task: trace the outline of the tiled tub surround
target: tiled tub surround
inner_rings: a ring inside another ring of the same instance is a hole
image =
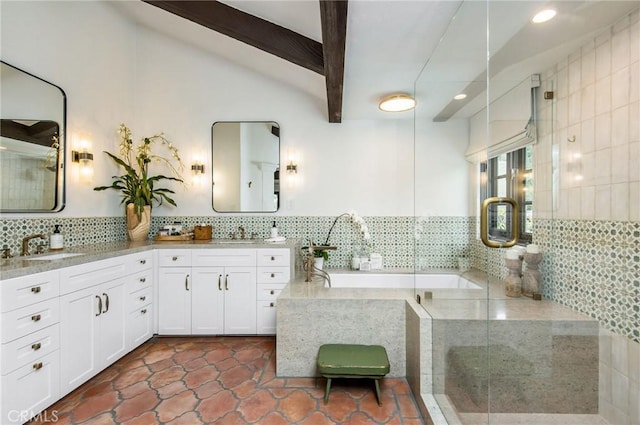
[[[279,376],[316,376],[315,360],[320,344],[331,342],[345,342],[383,345],[387,348],[392,366],[391,374],[406,375],[414,394],[422,394],[421,407],[425,412],[434,395],[449,395],[460,412],[478,413],[487,410],[487,377],[473,369],[478,364],[460,358],[466,350],[487,349],[487,336],[496,356],[513,355],[492,374],[491,410],[495,412],[598,414],[598,322],[551,301],[535,302],[529,299],[506,299],[502,293],[502,284],[494,279],[490,286],[490,300],[485,299],[487,291],[469,290],[434,290],[432,299],[423,301],[424,310],[414,301],[413,292],[396,289],[367,289],[327,288],[320,282],[305,283],[301,278],[291,283],[280,295],[278,306],[277,372]],[[441,406],[450,413],[446,420],[457,420],[452,406]],[[487,280],[482,273],[473,272],[473,279]],[[429,407],[429,413],[434,421],[438,413]],[[528,374],[521,373],[527,367]]]

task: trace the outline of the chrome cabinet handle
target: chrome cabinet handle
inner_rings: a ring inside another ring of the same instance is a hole
[[[32,350],[36,351],[40,349],[41,347],[41,343],[36,343],[31,345]]]
[[[102,302],[102,298],[99,296],[98,295],[94,296],[98,299],[98,313],[95,314],[95,316],[98,316],[102,314],[102,309],[103,305]]]
[[[173,256],[172,259],[172,261],[177,261],[178,259],[178,257],[177,256]]]
[[[141,314],[146,314],[147,313],[147,309],[142,309],[141,312]]]
[[[185,278],[185,288],[188,292],[189,290],[188,280],[189,278],[189,274],[187,274]]]
[[[274,278],[275,276],[274,272],[273,274],[272,272],[270,275],[271,278]]]
[[[146,259],[142,259],[144,260],[139,260],[139,263],[143,265],[146,264]]]
[[[517,242],[519,237],[519,209],[517,201],[511,198],[505,197],[492,197],[484,200],[482,204],[480,218],[480,233],[481,239],[484,245],[491,248],[506,248],[514,246]],[[490,204],[507,203],[512,206],[512,214],[511,225],[512,239],[504,242],[492,241],[489,239],[488,228],[488,211]]]
[[[105,298],[105,311],[104,309],[103,313],[107,313],[109,310],[109,298],[108,294],[104,293],[102,294]]]
[[[33,364],[33,369],[35,370],[39,370],[43,367],[43,363],[42,362],[38,362],[38,363]]]
[[[271,261],[275,261],[275,257],[273,256],[271,256],[270,259]]]
[[[220,292],[222,290],[221,281],[222,275],[220,274],[218,278],[218,288]]]
[[[36,294],[41,292],[41,287],[39,286],[35,286],[37,287],[32,287],[31,290],[32,293]]]
[[[275,291],[274,290],[270,290],[270,294],[273,295],[275,294]]]
[[[269,306],[270,307],[274,307],[275,305],[272,301]]]
[[[228,290],[228,275],[229,274],[225,275],[225,290]]]
[[[146,281],[146,277],[141,277],[143,278],[139,278],[139,280],[141,283],[145,283]]]
[[[141,296],[139,297],[140,301],[144,301],[146,300],[146,296]]]
[[[31,320],[35,322],[37,322],[41,320],[41,316],[40,314],[36,314],[36,315],[31,316]]]

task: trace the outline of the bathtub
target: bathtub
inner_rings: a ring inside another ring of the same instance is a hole
[[[331,282],[332,288],[407,288],[430,289],[482,289],[482,287],[456,274],[448,274],[444,273],[434,274],[380,273],[371,273],[367,272],[359,273],[336,273],[330,272]]]

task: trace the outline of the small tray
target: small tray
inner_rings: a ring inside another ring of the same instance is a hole
[[[192,240],[194,236],[190,235],[177,235],[173,236],[167,235],[158,235],[153,239],[156,241],[183,241]]]

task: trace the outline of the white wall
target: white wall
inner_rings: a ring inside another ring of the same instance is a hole
[[[2,2],[2,52],[4,60],[61,86],[67,92],[69,134],[75,131],[90,132],[94,143],[95,171],[93,185],[85,185],[75,181],[68,181],[67,206],[61,215],[73,217],[92,216],[116,216],[121,214],[118,193],[92,192],[92,186],[108,184],[117,170],[100,151],[116,152],[118,139],[115,132],[121,121],[131,126],[135,139],[161,131],[179,148],[188,172],[192,155],[201,151],[210,159],[211,125],[216,121],[253,120],[273,120],[281,125],[281,162],[286,164],[288,151],[295,151],[299,171],[294,185],[283,174],[281,210],[276,215],[335,215],[353,208],[361,215],[414,215],[414,157],[413,120],[345,120],[340,124],[329,124],[326,117],[326,101],[265,77],[256,70],[246,69],[144,27],[137,27],[120,16],[107,4],[99,2]],[[435,214],[466,215],[466,168],[462,167],[466,136],[466,124],[448,123],[429,126],[434,135],[416,151],[419,160],[430,162],[417,175],[421,191],[429,195],[428,211]],[[154,215],[216,215],[211,206],[210,185],[176,189],[177,209],[170,207],[154,208]],[[210,160],[206,165],[206,181],[211,182]]]

